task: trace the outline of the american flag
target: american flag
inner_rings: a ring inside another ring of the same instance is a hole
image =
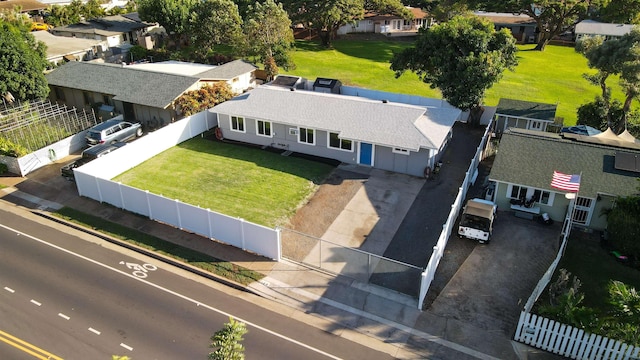
[[[580,175],[574,175],[576,174],[571,175],[558,172],[554,170],[551,186],[558,189],[570,192],[578,192],[580,185]]]

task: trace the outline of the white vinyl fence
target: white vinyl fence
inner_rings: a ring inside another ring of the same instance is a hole
[[[444,225],[436,246],[434,246],[432,254],[428,264],[421,275],[420,289],[418,303],[418,308],[421,309],[428,290],[434,278],[437,268],[442,257],[457,217],[466,197],[468,189],[475,179],[478,165],[482,159],[487,142],[491,135],[491,131],[494,121],[490,121],[486,128],[480,143],[466,173],[465,177],[453,204],[451,205],[451,209],[447,220]]]
[[[278,261],[281,260],[280,231],[252,223],[239,218],[235,218],[206,209],[128,186],[109,180],[152,157],[217,125],[215,114],[205,111],[169,125],[140,138],[117,150],[99,158],[75,170],[75,178],[79,194],[150,218],[166,224],[235,246]]]
[[[636,360],[640,358],[640,348],[632,346],[601,336],[587,333],[582,330],[549,319],[522,311],[514,339],[518,341],[540,349],[573,359],[588,359]]]

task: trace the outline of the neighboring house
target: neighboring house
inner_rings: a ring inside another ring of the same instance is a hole
[[[138,45],[138,36],[158,25],[137,21],[137,13],[130,14],[109,16],[96,19],[92,19],[78,23],[64,26],[55,27],[51,31],[54,35],[98,40],[106,42],[108,48],[112,48],[124,45]]]
[[[78,108],[94,109],[99,105],[110,106],[115,113],[123,114],[125,120],[133,122],[140,122],[149,127],[160,127],[179,118],[173,106],[173,102],[186,91],[195,90],[200,87],[200,79],[196,77],[162,73],[144,70],[138,70],[133,67],[119,65],[88,62],[70,62],[45,75],[51,90],[49,96],[51,101]]]
[[[171,74],[192,76],[200,79],[201,85],[223,81],[229,84],[233,91],[238,94],[256,87],[256,66],[244,60],[235,60],[218,66],[177,61],[167,61],[155,63],[148,63],[134,64],[130,65],[134,68]]]
[[[47,61],[57,64],[61,62],[70,61],[82,61],[94,59],[100,53],[100,49],[106,44],[103,41],[97,40],[63,37],[53,35],[46,31],[37,31],[32,33],[36,40],[41,41],[47,46]]]
[[[495,131],[499,133],[503,132],[509,128],[520,128],[541,131],[546,131],[548,125],[554,123],[557,108],[557,104],[550,104],[510,99],[500,98],[495,115],[496,123]]]
[[[631,32],[634,25],[626,24],[603,23],[592,20],[584,20],[575,25],[575,31],[576,41],[586,37],[599,36],[603,36],[606,40],[620,37]]]
[[[537,27],[536,21],[528,15],[523,14],[501,13],[477,11],[473,15],[490,20],[494,25],[495,29],[498,30],[505,28],[509,29],[518,42],[523,43],[535,43],[537,35],[536,31]]]
[[[426,167],[433,167],[440,158],[451,136],[451,128],[461,113],[460,109],[423,107],[343,95],[332,94],[267,85],[262,85],[255,89],[216,106],[209,110],[217,115],[218,124],[225,139],[255,144],[295,152],[334,159],[350,164],[358,164],[422,177]]]
[[[47,5],[42,2],[34,0],[0,0],[0,10],[13,10],[17,7],[20,7],[22,13],[26,13],[35,12],[41,11],[47,8]]]
[[[185,92],[196,90],[207,84],[218,81],[224,81],[230,84],[233,90],[240,93],[256,86],[254,74],[256,67],[242,60],[237,60],[219,66],[174,62],[143,64],[129,66],[88,62],[69,62],[46,75],[51,90],[49,96],[52,102],[62,103],[75,108],[95,109],[98,104],[112,107],[112,111],[124,115],[125,121],[140,122],[151,127],[163,126],[181,117],[174,107],[173,102]]]
[[[499,149],[488,179],[496,184],[494,198],[500,209],[515,211],[516,215],[535,215],[546,213],[555,221],[562,222],[566,216],[571,201],[565,197],[566,193],[550,186],[554,170],[566,174],[581,174],[580,187],[573,216],[573,224],[594,229],[606,229],[606,218],[603,212],[611,208],[616,197],[637,194],[640,174],[640,144],[620,138],[612,139],[598,135],[590,136],[564,133],[560,135],[520,129],[510,129],[503,134],[499,145]],[[522,198],[536,200],[531,208],[524,208],[511,204],[509,200]]]
[[[364,19],[348,24],[341,26],[337,31],[338,36],[350,33],[379,33],[397,35],[415,35],[420,28],[429,28],[435,21],[425,12],[418,8],[406,7],[413,15],[413,19],[409,20],[396,15],[369,13],[365,15]]]

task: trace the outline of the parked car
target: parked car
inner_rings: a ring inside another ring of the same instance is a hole
[[[66,165],[61,168],[61,175],[68,180],[73,181],[75,180],[74,169],[83,165],[97,158],[107,154],[125,145],[125,142],[116,142],[114,143],[102,144],[91,147],[83,151],[81,158],[71,163]]]
[[[45,23],[41,22],[32,22],[30,28],[31,31],[35,31],[48,30],[52,29],[53,27]]]
[[[489,243],[493,228],[493,224],[496,216],[497,207],[496,204],[491,201],[477,198],[475,198],[468,201],[464,207],[459,224],[458,233],[459,237],[464,237],[475,240],[482,244]]]
[[[111,119],[97,125],[89,129],[86,135],[86,139],[89,146],[106,143],[123,142],[143,135],[143,131],[140,123],[132,123],[117,119]]]

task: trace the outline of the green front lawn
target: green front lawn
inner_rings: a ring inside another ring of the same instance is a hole
[[[322,163],[294,157],[285,157],[269,151],[232,144],[216,142],[196,137],[166,151],[115,178],[114,180],[141,189],[170,198],[235,217],[239,217],[255,223],[271,227],[284,223],[327,176],[333,170],[332,166]]]
[[[485,102],[489,106],[496,106],[501,97],[558,104],[557,116],[564,118],[565,125],[574,125],[577,119],[576,111],[579,106],[587,102],[593,101],[594,96],[599,93],[599,88],[590,84],[581,76],[585,72],[595,72],[588,68],[586,59],[571,47],[555,46],[548,46],[544,52],[530,51],[535,45],[519,45],[519,65],[514,72],[506,71],[502,80],[487,92]],[[440,98],[440,93],[419,80],[415,74],[407,72],[397,80],[389,67],[392,54],[412,45],[412,42],[397,41],[336,40],[333,49],[322,48],[317,42],[305,41],[296,41],[296,50],[291,54],[297,67],[288,74],[301,76],[313,81],[317,77],[337,78],[347,85],[392,92]],[[609,84],[614,85],[614,97],[622,99],[622,94],[615,80],[611,80]]]

